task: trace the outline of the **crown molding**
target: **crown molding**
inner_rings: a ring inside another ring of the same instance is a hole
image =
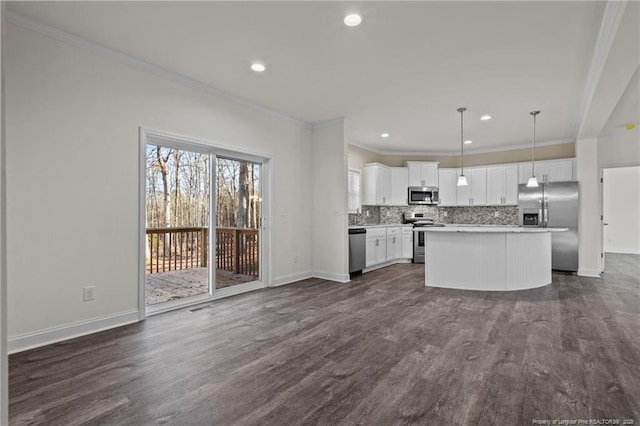
[[[573,139],[577,139],[585,124],[588,113],[607,59],[620,23],[622,19],[627,2],[627,0],[609,0],[606,5],[595,46],[590,66],[587,75],[573,132]]]
[[[14,12],[6,10],[6,21],[19,26],[33,31],[71,46],[85,50],[102,57],[113,61],[125,64],[137,69],[151,73],[155,75],[177,83],[183,86],[253,109],[284,120],[304,128],[312,128],[312,124],[295,118],[286,114],[237,96],[184,75],[132,56],[100,44],[91,41],[53,26],[36,21]]]
[[[349,142],[349,144],[379,155],[415,156],[460,156],[460,150],[446,151],[393,151],[377,150],[357,143]],[[471,149],[465,148],[465,155],[486,153],[511,151],[523,149],[531,149],[532,145],[529,143],[523,144],[502,146],[480,149]],[[558,145],[570,143],[574,143],[575,139],[562,139],[558,140],[555,140],[543,142],[537,142],[536,147]]]
[[[343,116],[338,118],[332,119],[324,121],[316,122],[311,125],[312,128],[315,129],[327,127],[337,124],[345,124],[346,120]]]

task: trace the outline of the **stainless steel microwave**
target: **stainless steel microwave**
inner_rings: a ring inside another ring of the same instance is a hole
[[[410,205],[437,205],[439,201],[438,192],[438,187],[408,187],[408,200]]]

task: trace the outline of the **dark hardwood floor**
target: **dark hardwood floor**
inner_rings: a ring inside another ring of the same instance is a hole
[[[396,265],[366,274],[345,285],[316,279],[221,300],[193,313],[183,310],[155,316],[139,323],[10,356],[10,424],[76,425],[80,424],[261,425],[377,425],[400,424],[447,425],[532,425],[534,420],[630,419],[640,424],[640,255],[608,255],[606,272],[601,280],[554,273],[552,285],[539,289],[508,293],[477,292],[424,288],[421,265]]]

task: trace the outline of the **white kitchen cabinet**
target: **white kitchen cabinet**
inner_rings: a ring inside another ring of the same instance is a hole
[[[414,232],[412,227],[403,227],[401,235],[402,237],[402,249],[401,258],[406,259],[413,259],[413,236]]]
[[[381,227],[379,228],[367,228],[366,245],[366,267],[367,267],[386,262],[387,258],[387,246],[386,227]]]
[[[456,186],[459,173],[458,169],[439,169],[439,206],[453,206],[457,205],[457,190]]]
[[[391,195],[390,204],[393,205],[408,206],[408,169],[405,167],[390,167],[391,186]]]
[[[518,202],[518,165],[508,165],[506,166],[495,166],[487,167],[487,175],[486,179],[487,185],[487,197],[486,201],[488,205],[516,205]]]
[[[438,178],[438,162],[417,162],[409,161],[405,163],[408,169],[408,176],[409,186],[413,187],[418,186],[439,187]]]
[[[544,176],[544,182],[552,182],[573,181],[573,160],[564,160],[562,161],[549,161],[547,164],[546,173]]]
[[[362,205],[391,205],[391,171],[389,166],[377,163],[368,163],[363,165],[363,185],[364,191]]]
[[[457,205],[462,206],[481,206],[487,204],[487,169],[483,167],[481,168],[471,168],[465,169],[465,174],[468,184],[467,186],[456,186],[456,195]]]
[[[565,159],[561,160],[535,161],[535,175],[539,182],[549,182],[572,181],[574,180],[574,163],[573,159]],[[532,176],[531,169],[531,163],[523,163],[519,165],[519,183],[527,183],[528,179]]]
[[[366,237],[366,263],[365,265],[367,268],[376,264],[377,260],[378,243],[379,245],[378,239]]]
[[[386,245],[386,261],[390,261],[395,260],[401,258],[402,254],[402,240],[401,227],[389,227],[385,229],[387,230],[386,235],[387,240]]]

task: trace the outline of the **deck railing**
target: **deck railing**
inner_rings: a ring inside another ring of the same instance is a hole
[[[183,227],[181,228],[146,228],[147,242],[146,270],[149,274],[200,267],[206,267],[208,262],[208,227]],[[218,227],[216,231],[216,268],[239,274],[259,276],[259,236],[258,229],[250,228],[240,228]]]

